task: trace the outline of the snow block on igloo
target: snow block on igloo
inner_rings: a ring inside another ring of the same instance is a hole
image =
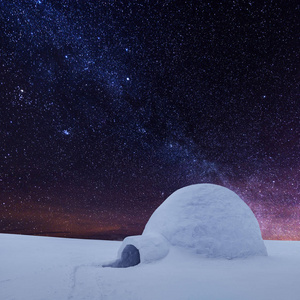
[[[176,191],[165,200],[156,210],[152,215],[147,223],[142,236],[152,233],[161,234],[171,245],[191,249],[195,252],[203,255],[207,257],[220,257],[229,259],[260,255],[267,255],[266,248],[262,239],[259,225],[252,211],[240,197],[232,191],[224,187],[212,184],[196,184],[179,189]]]

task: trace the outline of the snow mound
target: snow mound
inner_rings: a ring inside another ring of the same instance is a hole
[[[124,240],[118,253],[118,259],[114,266],[125,263],[127,267],[133,265],[128,265],[127,261],[132,261],[134,258],[129,258],[126,250],[128,245],[134,246],[139,252],[140,258],[140,262],[151,262],[163,258],[168,254],[170,246],[180,247],[210,258],[225,258],[229,259],[263,255],[267,255],[267,251],[261,236],[259,225],[252,211],[243,201],[239,196],[232,191],[224,187],[212,184],[197,184],[182,188],[176,191],[165,200],[156,210],[152,215],[145,227],[143,234],[139,236],[128,237]],[[125,262],[121,257],[127,257]]]
[[[259,225],[252,211],[239,196],[232,191],[224,187],[211,184],[196,184],[179,189],[166,199],[156,210],[150,218],[144,230],[143,235],[154,232],[159,233],[163,236],[173,245],[195,250],[196,253],[205,255],[207,257],[221,257],[230,259],[235,258],[259,255],[268,255],[261,235]]]

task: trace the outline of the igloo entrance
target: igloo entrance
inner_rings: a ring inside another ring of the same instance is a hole
[[[140,253],[138,249],[134,246],[130,244],[124,248],[124,249],[121,254],[121,258],[110,264],[102,266],[105,267],[124,268],[125,268],[137,265],[140,263]]]

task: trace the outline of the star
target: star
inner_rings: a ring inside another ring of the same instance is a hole
[[[222,4],[202,1],[174,1],[172,5],[165,5],[164,1],[147,1],[143,3],[115,1],[68,1],[1,1],[1,44],[0,93],[3,99],[0,103],[1,111],[0,177],[2,181],[0,200],[8,204],[0,215],[0,232],[64,234],[68,236],[79,236],[79,231],[72,230],[61,221],[78,215],[95,216],[95,229],[105,219],[125,229],[122,234],[139,233],[152,212],[169,195],[180,187],[198,183],[216,183],[232,189],[253,209],[262,225],[264,237],[294,238],[300,234],[293,228],[300,216],[298,190],[299,183],[298,118],[299,112],[296,69],[298,62],[298,22],[296,4],[284,5],[273,1],[270,5],[226,1]],[[28,219],[28,214],[35,217],[22,227],[17,224],[20,219]],[[101,228],[93,236],[105,235],[111,237],[111,233]],[[46,223],[38,214],[43,210],[50,216]],[[272,221],[282,229],[272,228]],[[25,203],[28,207],[27,214],[23,210]]]
[[[69,134],[70,136],[70,131],[68,130],[63,130],[62,132],[63,134],[68,136]]]

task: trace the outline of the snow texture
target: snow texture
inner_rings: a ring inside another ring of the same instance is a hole
[[[170,299],[174,300],[201,299],[218,300],[223,299],[242,300],[298,300],[300,293],[299,279],[300,275],[300,242],[276,241],[265,241],[269,256],[257,256],[246,259],[227,260],[223,259],[209,259],[187,251],[180,247],[171,247],[168,255],[163,259],[150,264],[141,264],[131,268],[101,268],[103,263],[116,257],[121,242],[38,237],[4,234],[0,234],[0,300],[14,300],[104,300],[161,300]]]
[[[151,217],[146,225],[143,235],[152,233],[161,234],[171,245],[191,249],[197,253],[212,258],[218,258],[220,257],[229,259],[246,257],[260,255],[268,255],[261,235],[259,225],[252,211],[236,193],[224,187],[212,184],[196,184],[179,189],[166,199],[156,210]]]

